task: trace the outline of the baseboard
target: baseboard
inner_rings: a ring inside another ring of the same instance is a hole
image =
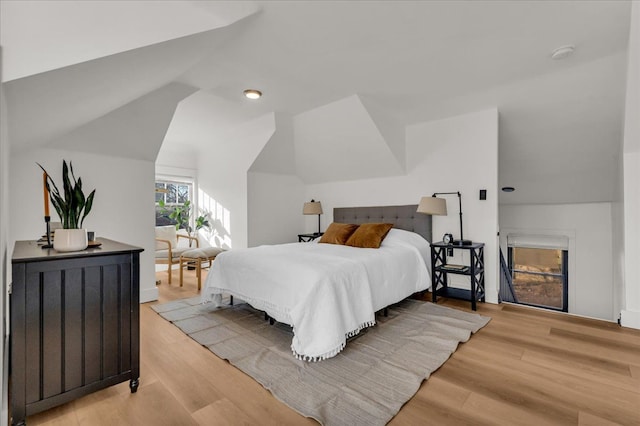
[[[144,303],[158,300],[158,290],[154,285],[154,288],[148,289],[141,289],[140,294],[140,303]]]
[[[625,327],[640,329],[640,311],[622,310],[620,318],[620,324]]]

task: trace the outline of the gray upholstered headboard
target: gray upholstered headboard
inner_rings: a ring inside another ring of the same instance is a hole
[[[411,231],[423,236],[427,241],[432,242],[432,221],[431,215],[416,213],[418,205],[404,205],[400,206],[355,207],[338,208],[334,208],[333,217],[334,222],[358,224],[376,222],[393,223],[395,228]]]

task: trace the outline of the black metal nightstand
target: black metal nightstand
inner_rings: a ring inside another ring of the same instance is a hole
[[[437,295],[471,301],[472,310],[476,311],[476,302],[479,300],[485,302],[484,273],[484,243],[474,243],[470,245],[455,245],[442,242],[431,243],[432,298],[432,302],[436,303]],[[470,255],[469,265],[447,265],[446,256],[447,249],[460,250],[468,250]],[[470,277],[471,290],[453,288],[448,286],[448,281],[447,274],[451,274],[466,275]]]
[[[318,237],[322,236],[325,233],[321,232],[320,233],[300,234],[298,234],[298,241],[301,242],[309,242]]]

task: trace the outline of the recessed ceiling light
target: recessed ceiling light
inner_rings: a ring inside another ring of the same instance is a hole
[[[515,190],[515,188],[514,187],[506,186],[507,187],[502,187],[502,191],[507,192],[514,192]]]
[[[244,94],[248,99],[255,100],[259,99],[262,95],[262,92],[258,91],[260,90],[250,89],[246,89],[245,91],[244,89]]]
[[[564,59],[574,53],[575,47],[574,45],[566,45],[556,48],[551,54],[551,58],[555,60],[557,60]]]

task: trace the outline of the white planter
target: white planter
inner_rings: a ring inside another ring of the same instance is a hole
[[[88,245],[88,242],[86,229],[56,229],[54,233],[54,238],[53,245],[55,250],[62,252],[77,251],[86,249]]]

